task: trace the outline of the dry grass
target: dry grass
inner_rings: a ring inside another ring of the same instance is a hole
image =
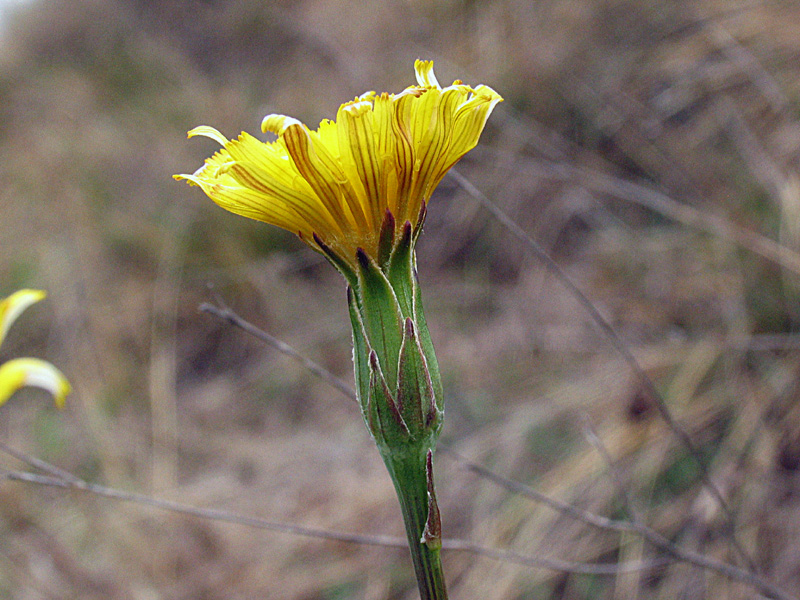
[[[441,81],[487,82],[505,96],[478,149],[462,162],[461,171],[543,245],[617,329],[702,453],[734,513],[736,534],[764,577],[788,591],[800,590],[800,359],[796,339],[764,337],[796,333],[800,322],[800,220],[800,25],[797,3],[590,1],[370,2],[345,10],[337,0],[278,2],[41,0],[20,11],[0,36],[0,144],[4,155],[0,196],[0,295],[23,286],[46,288],[51,296],[12,329],[2,353],[45,356],[67,372],[77,390],[62,414],[28,391],[1,409],[0,434],[7,443],[93,481],[194,504],[339,531],[402,534],[392,488],[354,406],[286,358],[197,311],[210,281],[237,311],[350,381],[350,344],[343,287],[336,274],[289,235],[226,214],[170,175],[192,169],[213,149],[211,143],[184,141],[187,128],[211,123],[228,135],[255,130],[263,114],[282,111],[315,123],[365,89],[398,90],[410,83],[415,57],[433,57]],[[721,512],[700,484],[697,467],[660,418],[629,369],[570,294],[500,225],[451,179],[438,191],[418,253],[428,315],[448,394],[446,441],[460,453],[549,495],[608,516],[627,516],[606,465],[580,426],[588,416],[647,523],[682,547],[737,564]],[[324,542],[183,517],[84,495],[3,481],[0,486],[0,595],[15,600],[80,597],[86,599],[415,598],[415,587],[404,551]],[[436,472],[446,535],[562,560],[612,562],[654,558],[658,554],[637,535],[594,530],[476,477],[443,452]],[[502,599],[753,598],[753,589],[684,563],[615,576],[570,575],[450,552],[444,560],[453,598]],[[781,263],[752,249],[754,234],[780,242]],[[655,193],[682,206],[678,213],[640,203]]]

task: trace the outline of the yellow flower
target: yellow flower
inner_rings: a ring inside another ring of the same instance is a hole
[[[50,392],[54,397],[57,406],[62,408],[66,395],[70,394],[71,388],[69,383],[60,371],[48,362],[34,358],[17,358],[0,365],[0,405],[4,404],[19,388],[26,386],[33,386],[42,388]],[[43,299],[46,295],[45,291],[24,289],[16,292],[10,296],[0,301],[0,343],[1,345],[9,328],[16,319],[28,306]]]
[[[234,213],[268,223],[296,233],[314,249],[330,251],[355,270],[357,248],[377,259],[382,226],[388,210],[394,223],[419,226],[428,200],[445,173],[466,153],[476,145],[490,112],[502,98],[485,84],[472,88],[458,81],[443,89],[436,80],[431,60],[415,62],[417,84],[397,94],[368,92],[339,108],[336,121],[324,120],[314,132],[296,119],[282,115],[269,115],[262,121],[262,131],[277,134],[277,140],[265,143],[244,132],[236,140],[228,140],[214,128],[203,126],[190,130],[189,135],[210,137],[224,146],[195,173],[174,176],[199,186],[215,203]],[[402,234],[401,226],[393,229],[394,243]]]

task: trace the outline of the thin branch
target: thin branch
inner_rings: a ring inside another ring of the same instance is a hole
[[[389,536],[356,534],[332,531],[270,521],[217,509],[201,508],[87,482],[69,474],[69,479],[51,475],[43,475],[21,471],[0,471],[0,479],[84,492],[109,499],[152,507],[157,509],[188,516],[287,534],[339,542],[394,548],[407,548],[406,538]],[[485,547],[467,540],[455,539],[446,539],[441,542],[444,549],[464,552],[496,560],[560,572],[597,575],[615,575],[626,572],[650,570],[671,562],[665,559],[614,564],[606,563],[582,563],[535,557],[508,550]],[[48,465],[45,471],[61,470]],[[39,459],[24,458],[26,462],[34,460],[42,464]]]
[[[400,548],[407,548],[407,542],[405,538],[386,536],[353,534],[274,522],[259,518],[242,515],[223,510],[195,507],[172,501],[87,482],[73,476],[69,479],[20,471],[1,471],[0,479],[29,483],[39,485],[86,492],[97,496],[156,508],[162,510],[210,520],[231,523],[248,527],[307,537],[358,544]]]
[[[547,176],[558,180],[577,179],[593,190],[624,201],[636,204],[687,227],[705,232],[732,241],[741,247],[795,273],[800,274],[800,253],[757,232],[738,225],[720,215],[701,211],[688,204],[680,202],[661,192],[647,186],[624,180],[590,168],[573,166],[562,163],[540,161],[546,168]],[[457,178],[462,177],[451,170]]]
[[[67,471],[40,459],[12,448],[0,441],[0,451],[1,451],[25,463],[34,468],[42,471],[55,478],[70,482],[80,482],[80,479]]]
[[[620,471],[612,459],[606,447],[594,429],[588,416],[584,412],[582,420],[582,427],[584,435],[595,450],[599,454],[609,473],[610,478],[623,502],[626,510],[630,516],[633,527],[636,529],[645,523],[641,518],[638,510],[622,478]]]
[[[472,461],[457,452],[445,444],[439,443],[438,449],[449,455],[468,470],[493,483],[511,492],[545,505],[569,517],[589,525],[603,530],[626,531],[635,531],[634,525],[628,521],[614,520],[585,510],[546,495],[526,485],[500,475],[479,464]]]
[[[443,450],[468,469],[475,472],[484,478],[509,491],[542,503],[570,517],[595,527],[606,530],[625,531],[637,533],[656,548],[679,561],[691,564],[716,573],[749,586],[770,598],[777,600],[799,600],[797,596],[793,596],[767,581],[755,573],[693,551],[684,549],[641,522],[634,522],[609,519],[561,501],[549,497],[525,485],[497,474],[484,467],[473,462],[447,447],[439,445]]]
[[[546,505],[568,516],[600,529],[636,532],[658,549],[677,559],[715,572],[748,585],[777,600],[799,600],[789,595],[751,571],[744,570],[721,561],[681,548],[643,523],[610,519],[547,496],[525,485],[501,476],[478,464],[468,460],[444,444],[440,444],[439,449],[447,453],[478,475],[510,491]],[[270,344],[275,340],[274,347],[281,350],[288,347],[290,356],[315,365],[313,373],[329,383],[337,378],[319,365],[301,355],[285,343],[260,330],[228,308],[221,310],[209,305],[203,305],[201,309],[236,326]],[[452,550],[468,551],[485,556],[517,563],[548,568],[543,559],[527,557],[525,563],[519,556],[504,550],[494,550],[476,546],[470,547],[472,543],[455,540],[445,540],[443,547]],[[553,570],[564,570],[554,568],[558,561],[550,561]],[[579,572],[573,569],[569,572]]]
[[[336,389],[345,396],[353,401],[357,400],[355,390],[341,379],[314,361],[306,357],[284,342],[259,328],[242,318],[226,306],[218,306],[208,303],[202,303],[199,307],[200,311],[214,316],[230,324],[239,328],[300,363],[306,369]]]
[[[588,298],[540,245],[474,185],[453,168],[450,173],[464,190],[483,206],[496,219],[526,246],[541,262],[546,269],[569,291],[599,328],[617,352],[629,366],[643,390],[653,401],[662,418],[679,441],[683,444],[699,467],[702,481],[720,506],[729,522],[733,524],[734,518],[732,512],[722,494],[712,481],[706,464],[687,432],[679,425],[672,415],[665,401],[656,388],[654,383],[611,325]],[[729,532],[733,546],[752,568],[752,561],[736,539],[731,527]]]
[[[728,59],[746,74],[769,102],[776,113],[783,114],[788,113],[791,107],[791,102],[776,80],[753,54],[724,27],[716,21],[699,19],[699,23],[703,24],[705,29],[711,36]]]
[[[747,343],[741,345],[746,349],[757,351],[771,351],[800,350],[800,335],[792,334],[758,334],[752,336]]]
[[[673,561],[663,558],[648,561],[636,561],[614,564],[595,564],[577,563],[555,559],[542,558],[521,554],[511,550],[494,549],[481,546],[469,541],[456,539],[443,539],[441,548],[452,551],[462,551],[505,562],[509,562],[559,572],[563,572],[596,575],[615,575],[621,573],[650,570],[668,564]]]

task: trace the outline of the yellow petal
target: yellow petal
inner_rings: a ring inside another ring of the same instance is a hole
[[[187,137],[190,138],[197,136],[207,137],[216,141],[223,146],[227,143],[227,139],[216,129],[208,126],[198,126],[188,132]]]
[[[274,113],[264,117],[261,130],[278,136],[273,142],[262,142],[244,132],[237,140],[228,140],[215,129],[205,126],[194,128],[188,135],[209,137],[224,146],[193,174],[175,176],[199,187],[220,206],[232,212],[270,223],[294,232],[315,249],[321,249],[314,239],[324,241],[325,253],[332,252],[355,269],[357,248],[374,257],[378,249],[380,230],[388,209],[398,224],[408,221],[415,227],[425,206],[445,172],[476,144],[491,111],[502,98],[483,84],[473,88],[458,81],[443,89],[434,74],[432,61],[415,61],[416,84],[397,94],[367,92],[340,106],[335,121],[323,120],[316,132],[295,118]]]
[[[339,134],[338,146],[341,152],[341,161],[349,181],[363,199],[364,212],[372,219],[370,225],[372,231],[377,231],[383,218],[386,198],[381,192],[381,167],[375,150],[375,134],[373,130],[373,103],[365,101],[358,101],[341,106],[337,116],[337,122]]]
[[[433,61],[418,60],[415,61],[415,72],[418,83],[422,87],[435,88],[439,88],[441,87],[438,82],[433,71]]]
[[[294,125],[302,125],[302,122],[294,118],[279,114],[271,114],[264,117],[262,121],[261,128],[263,133],[267,133],[269,132],[279,136],[283,135],[287,128]]]
[[[24,289],[16,292],[1,301],[0,302],[0,343],[1,345],[9,328],[20,314],[29,306],[41,300],[46,296],[46,292],[39,290]]]
[[[48,391],[53,395],[56,404],[59,408],[63,407],[65,397],[71,392],[71,385],[60,371],[48,362],[34,358],[18,358],[9,361],[0,366],[0,405],[4,404],[18,389],[27,386],[39,387]]]
[[[291,158],[295,168],[310,187],[318,199],[318,218],[325,222],[325,227],[318,233],[326,233],[338,236],[342,235],[347,223],[341,189],[339,183],[345,180],[340,174],[338,166],[323,144],[317,144],[305,126],[297,122],[288,125],[282,129],[280,140]]]

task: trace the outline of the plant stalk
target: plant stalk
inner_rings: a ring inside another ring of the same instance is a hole
[[[430,450],[425,456],[408,455],[400,456],[385,455],[384,460],[394,483],[406,530],[408,542],[418,584],[421,600],[448,600],[446,586],[440,557],[441,549],[441,537],[438,508],[433,490],[433,483]]]

